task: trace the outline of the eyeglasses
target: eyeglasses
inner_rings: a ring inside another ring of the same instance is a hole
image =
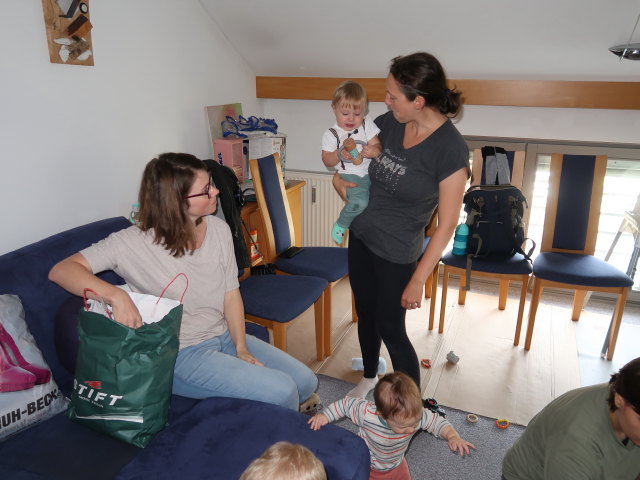
[[[187,199],[196,197],[205,196],[209,199],[211,198],[211,189],[213,188],[213,184],[211,178],[210,178],[208,183],[205,188],[205,189],[206,190],[201,193],[190,195],[184,196],[183,199]]]

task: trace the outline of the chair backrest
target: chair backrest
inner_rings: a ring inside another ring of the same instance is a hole
[[[551,160],[548,197],[545,212],[541,252],[564,252],[594,255],[597,236],[604,181],[608,156],[572,155],[553,154]]]
[[[511,181],[511,185],[522,188],[523,176],[524,173],[525,151],[506,151],[507,161],[508,159]],[[485,164],[481,149],[474,149],[473,153],[471,185],[483,185],[487,184],[485,170]]]
[[[259,159],[251,159],[249,163],[258,205],[264,224],[267,244],[266,249],[263,247],[265,257],[267,262],[271,262],[273,258],[293,245],[294,233],[293,220],[284,183],[279,154],[275,153]]]

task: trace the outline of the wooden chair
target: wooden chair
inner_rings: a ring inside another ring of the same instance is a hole
[[[607,351],[607,360],[612,359],[629,287],[634,283],[630,277],[594,255],[607,161],[607,156],[566,155],[554,154],[551,160],[550,180],[540,252],[533,263],[533,286],[525,344],[525,351],[530,349],[537,310],[544,286],[574,290],[572,321],[578,321],[582,308],[587,291],[594,291],[614,293],[617,297]]]
[[[292,247],[294,233],[292,217],[285,189],[279,155],[276,153],[267,157],[249,160],[256,197],[265,229],[263,254],[268,262],[273,262],[278,270],[287,274],[311,276],[326,280],[328,284],[324,291],[323,325],[324,339],[324,355],[329,356],[332,352],[332,287],[341,279],[348,275],[347,249],[338,247],[323,247],[305,246],[301,252],[290,258],[285,258],[282,254]],[[356,319],[354,304],[352,300],[352,316]]]
[[[324,357],[324,326],[323,321],[324,291],[328,283],[321,278],[295,275],[258,275],[250,276],[248,268],[241,272],[240,283],[240,291],[243,301],[246,320],[256,323],[272,330],[273,334],[273,345],[286,352],[286,329],[289,323],[298,317],[312,305],[314,305],[315,323],[316,357],[320,362]]]
[[[528,280],[532,270],[531,263],[522,255],[517,253],[512,257],[507,259],[501,258],[473,258],[470,276],[494,278],[500,281],[498,304],[499,310],[505,310],[508,294],[509,281],[521,281],[520,299],[514,340],[514,344],[518,346],[527,292]],[[466,300],[466,256],[455,255],[450,251],[443,256],[441,260],[444,265],[439,325],[438,332],[443,334],[449,276],[454,273],[460,277],[458,300],[458,305],[464,305]],[[521,188],[523,179],[525,151],[507,151],[506,153],[509,164],[512,185]],[[486,184],[486,170],[481,149],[474,149],[473,156],[471,185]],[[433,323],[430,318],[430,330]]]
[[[429,324],[428,329],[432,330],[433,326],[435,311],[437,291],[439,271],[439,261],[435,266],[431,273],[426,279],[424,292],[425,298],[430,299]],[[425,230],[425,235],[423,243],[423,253],[426,249],[431,237],[437,226],[437,206]]]

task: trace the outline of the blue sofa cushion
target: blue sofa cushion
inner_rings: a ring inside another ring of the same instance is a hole
[[[90,429],[69,420],[63,412],[16,435],[5,442],[0,442],[0,478],[15,479],[45,478],[51,480],[83,480],[89,478],[93,480],[111,479],[128,463],[141,452],[141,449]],[[169,421],[170,426],[179,417],[186,414],[199,401],[174,395],[171,398],[171,405]]]
[[[72,388],[73,377],[61,364],[56,353],[54,342],[54,324],[53,319],[60,306],[71,294],[52,282],[48,280],[48,271],[59,261],[104,238],[113,232],[131,226],[130,222],[125,217],[116,217],[91,223],[62,232],[4,255],[0,256],[0,293],[11,293],[19,296],[24,306],[26,322],[58,385],[63,392],[69,392]],[[113,272],[106,272],[99,276],[111,283],[125,283]]]
[[[309,417],[284,408],[256,401],[218,397],[203,400],[173,424],[170,432],[164,431],[157,435],[149,446],[124,468],[116,478],[120,480],[144,479],[207,478],[219,480],[236,480],[253,459],[257,458],[272,444],[283,440],[304,445],[312,451],[324,464],[329,480],[369,479],[370,460],[368,449],[360,437],[334,425],[328,425],[317,431],[311,430],[307,423]]]

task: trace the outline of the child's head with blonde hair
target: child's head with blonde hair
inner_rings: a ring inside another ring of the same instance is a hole
[[[312,452],[302,445],[282,441],[276,443],[270,447],[258,458],[253,461],[242,474],[239,480],[326,480],[327,476],[323,465]]]
[[[365,115],[368,108],[368,97],[364,88],[358,83],[351,80],[347,80],[342,83],[335,89],[332,100],[332,106],[334,109],[342,106],[346,107],[350,107],[362,110]]]
[[[389,427],[397,433],[409,433],[417,424],[423,412],[423,405],[421,395],[417,386],[413,380],[405,374],[401,372],[393,372],[382,377],[377,384],[374,390],[374,399],[378,413],[389,425]]]

